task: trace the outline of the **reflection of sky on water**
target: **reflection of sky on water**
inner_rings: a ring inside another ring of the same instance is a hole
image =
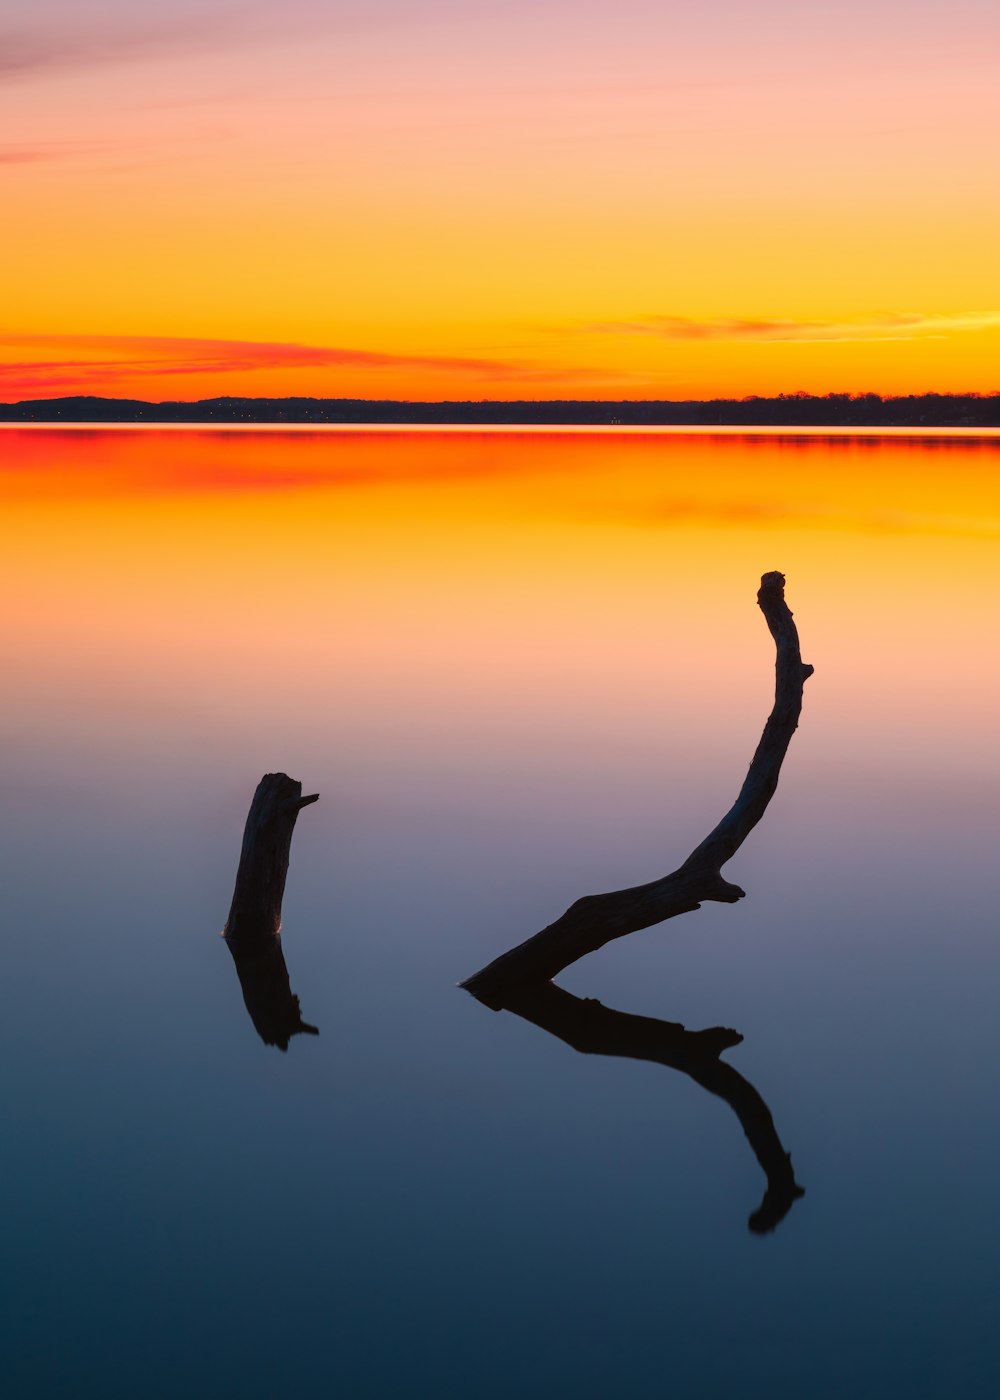
[[[307,1385],[357,1396],[860,1395],[992,1393],[1000,1368],[993,1338],[998,1259],[992,1179],[1000,1138],[993,1100],[997,763],[996,544],[971,532],[856,530],[863,512],[990,522],[1000,516],[991,452],[896,443],[863,453],[819,443],[792,452],[725,441],[481,438],[293,435],[33,433],[73,492],[15,492],[5,504],[10,540],[1,563],[10,683],[3,722],[7,993],[3,1090],[10,1130],[8,1240],[3,1271],[14,1395],[271,1395]],[[760,1174],[726,1108],[682,1077],[637,1062],[584,1058],[515,1017],[488,1014],[453,984],[586,892],[651,878],[674,866],[732,801],[770,704],[773,652],[753,600],[761,570],[782,567],[814,676],[775,803],[727,872],[749,895],[618,942],[564,975],[573,993],[687,1026],[736,1025],[746,1040],[726,1058],[764,1094],[809,1194],[767,1241],[744,1230]],[[285,908],[285,953],[319,1039],[298,1037],[283,1057],[256,1039],[216,932],[225,917],[245,810],[260,773],[281,767],[324,795],[296,830]],[[126,491],[167,450],[180,473],[189,458],[306,473],[382,460],[379,490]],[[638,526],[664,499],[703,501],[703,516]],[[759,498],[776,514],[717,523],[728,501]],[[458,484],[463,451],[485,454],[489,470]],[[803,499],[839,522],[800,519]]]

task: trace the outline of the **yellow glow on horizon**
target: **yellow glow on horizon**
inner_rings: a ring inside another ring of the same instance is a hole
[[[821,48],[805,31],[764,37],[732,11],[732,41],[713,27],[659,50],[663,20],[643,10],[632,38],[597,13],[579,17],[556,62],[539,40],[556,18],[515,6],[502,24],[477,16],[453,35],[420,28],[401,8],[392,26],[332,36],[292,2],[281,46],[247,44],[148,52],[141,62],[45,69],[0,89],[0,168],[6,185],[4,321],[0,333],[0,400],[88,392],[153,399],[293,395],[407,398],[665,398],[805,392],[996,392],[1000,326],[974,320],[1000,314],[1000,207],[989,171],[1000,125],[990,73],[928,19],[902,50],[873,44],[845,77],[835,32]],[[94,372],[61,337],[101,335],[187,342],[199,338],[339,348],[387,357],[386,363],[209,371],[198,365]],[[594,330],[662,315],[705,323],[779,320],[844,327],[835,338],[766,340],[717,335],[698,340]],[[928,322],[912,335],[878,330],[902,314]],[[2,334],[50,337],[34,357]],[[446,366],[442,360],[487,361],[496,369]]]

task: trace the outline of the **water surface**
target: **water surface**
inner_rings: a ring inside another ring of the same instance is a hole
[[[6,697],[2,722],[6,1010],[2,1021],[7,1225],[2,1271],[5,1393],[15,1397],[267,1397],[303,1392],[368,1397],[787,1397],[992,1396],[999,1382],[997,1172],[1000,1148],[995,877],[1000,788],[996,603],[1000,581],[1000,454],[997,439],[656,433],[5,430],[0,432]],[[585,894],[651,879],[677,866],[734,799],[772,700],[773,650],[754,600],[761,572],[782,569],[814,678],[771,810],[726,871],[749,895],[615,942],[562,975],[564,990],[634,1016],[742,1033],[725,1058],[764,1100],[806,1192],[771,1234],[747,1230],[766,1181],[731,1106],[669,1064],[577,1052],[538,1023],[482,1008],[454,984]],[[284,1054],[258,1037],[221,940],[248,802],[262,773],[279,769],[322,796],[298,818],[284,908],[284,958],[312,1036],[298,1035]]]

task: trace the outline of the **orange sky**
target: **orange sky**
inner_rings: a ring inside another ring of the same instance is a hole
[[[648,0],[481,3],[375,0],[363,7],[309,0],[179,3],[164,20],[122,0],[0,0],[0,179],[4,184],[4,297],[0,320],[0,400],[91,393],[159,399],[235,394],[438,398],[673,397],[794,391],[996,391],[1000,331],[997,54],[1000,11],[987,0],[870,0],[823,6],[707,0],[698,8]]]

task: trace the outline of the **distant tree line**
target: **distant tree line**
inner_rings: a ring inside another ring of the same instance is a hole
[[[25,401],[0,406],[0,422],[24,422],[386,424],[705,426],[984,428],[1000,427],[1000,394],[926,394],[885,397],[873,393],[814,395],[794,393],[772,397],[752,396],[740,399],[587,401],[563,400],[406,402],[392,400],[222,397],[192,402],[152,402],[84,396]]]

